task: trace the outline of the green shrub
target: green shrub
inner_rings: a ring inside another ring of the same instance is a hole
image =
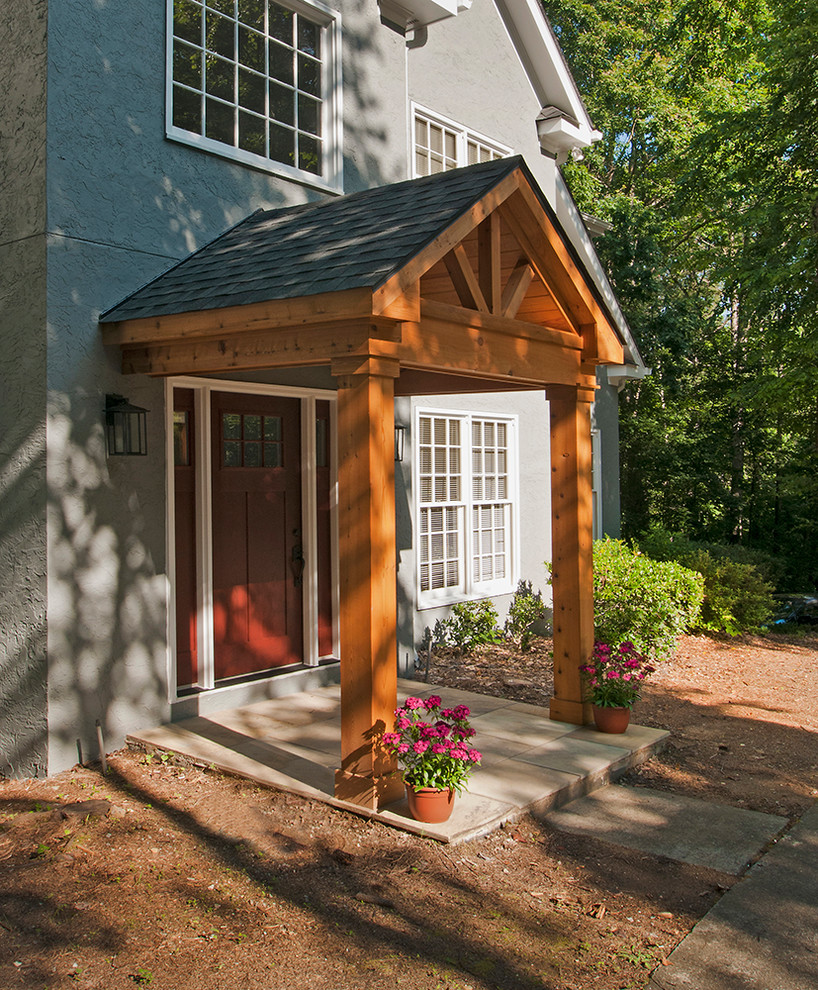
[[[772,596],[772,586],[766,583],[753,565],[724,558],[720,559],[713,557],[708,551],[700,549],[686,556],[684,560],[685,565],[699,572],[704,578],[704,598],[699,628],[709,631],[725,632],[732,636],[758,628],[774,613],[776,603]]]
[[[594,567],[595,639],[613,645],[626,641],[633,642],[638,651],[661,660],[669,658],[675,649],[680,635],[698,621],[703,597],[703,579],[700,575],[675,562],[653,560],[620,540],[604,539],[594,543],[593,559]]]
[[[674,560],[690,567],[685,561],[698,551],[705,551],[718,560],[725,559],[738,563],[753,566],[764,581],[776,588],[780,586],[785,577],[786,565],[781,559],[765,551],[739,544],[699,541],[692,540],[682,533],[669,531],[657,524],[653,524],[648,532],[640,536],[636,542],[643,553],[656,560]]]
[[[510,605],[504,627],[506,637],[519,643],[521,650],[525,651],[529,648],[532,637],[536,634],[533,628],[535,624],[540,622],[546,618],[547,611],[540,591],[534,592],[532,582],[521,580]]]
[[[644,553],[659,560],[673,560],[701,574],[704,579],[704,597],[701,616],[696,628],[733,635],[758,628],[774,613],[775,603],[771,596],[777,574],[781,574],[780,563],[766,553],[739,546],[691,541],[684,534],[672,533],[655,526],[639,540],[639,546]]]
[[[454,605],[450,616],[436,624],[436,634],[441,642],[456,649],[461,652],[465,652],[481,644],[496,643],[500,640],[500,632],[498,626],[498,614],[492,602],[487,600],[461,603]]]

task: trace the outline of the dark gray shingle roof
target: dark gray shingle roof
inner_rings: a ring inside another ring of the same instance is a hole
[[[100,318],[101,323],[226,307],[364,287],[375,289],[391,277],[513,170],[522,166],[536,190],[536,186],[521,157],[517,156],[380,187],[343,197],[290,208],[256,212],[107,311]]]

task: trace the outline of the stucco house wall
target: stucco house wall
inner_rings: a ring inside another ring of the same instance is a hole
[[[326,192],[165,138],[166,3],[101,4],[93,0],[5,0],[0,18],[6,50],[0,64],[3,171],[0,189],[0,330],[6,355],[0,401],[0,570],[0,773],[23,775],[58,771],[96,752],[98,719],[109,749],[121,745],[128,730],[187,714],[189,709],[174,699],[167,630],[172,599],[167,544],[166,388],[161,380],[121,375],[119,350],[102,347],[98,315],[253,211],[313,201]],[[382,24],[376,2],[338,0],[328,5],[342,14],[342,94],[344,193],[409,178],[412,100],[525,155],[547,196],[557,196],[555,161],[541,155],[535,127],[539,102],[494,2],[476,0],[471,10],[429,27],[425,44],[411,48],[399,33]],[[517,573],[539,585],[549,553],[548,411],[542,392],[500,396],[434,397],[397,401],[398,417],[411,425],[417,405],[514,413],[534,427],[519,430],[521,533]],[[411,432],[398,476],[399,665],[408,672],[426,626],[443,612],[416,609]],[[102,411],[106,393],[121,393],[150,411],[147,458],[106,458]],[[235,376],[243,380],[335,387],[324,370]],[[225,704],[253,695],[233,693]]]

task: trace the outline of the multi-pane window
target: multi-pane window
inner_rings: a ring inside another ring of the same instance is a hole
[[[474,133],[455,123],[415,107],[413,117],[414,172],[415,177],[438,173],[466,165],[499,159],[511,154],[511,150]]]
[[[253,164],[277,165],[326,178],[333,153],[330,96],[333,90],[331,54],[335,21],[316,8],[305,12],[301,5],[293,9],[270,0],[168,0],[172,5],[170,72],[171,77],[169,135],[184,138],[187,134],[198,144]]]
[[[276,468],[283,466],[283,443],[282,420],[280,416],[273,416],[223,412],[221,425],[222,463],[225,468],[237,467]]]
[[[417,424],[418,490],[418,549],[419,591],[428,600],[443,600],[460,596],[500,593],[512,584],[513,504],[511,421],[466,414],[420,413]]]

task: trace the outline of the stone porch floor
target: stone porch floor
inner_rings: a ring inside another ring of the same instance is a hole
[[[456,842],[482,835],[529,810],[544,813],[592,791],[651,756],[669,737],[666,731],[632,725],[624,735],[603,735],[592,728],[551,721],[545,708],[408,680],[398,681],[399,702],[412,694],[423,697],[439,693],[448,707],[463,703],[472,710],[471,723],[475,730],[474,745],[483,753],[483,762],[471,778],[467,792],[456,798],[454,811],[448,823],[437,825],[421,824],[411,819],[404,799],[375,813],[333,798],[334,771],[340,764],[340,688],[337,684],[191,718],[129,735],[128,742],[152,750],[171,751],[201,763],[282,791],[293,793],[442,842]]]

